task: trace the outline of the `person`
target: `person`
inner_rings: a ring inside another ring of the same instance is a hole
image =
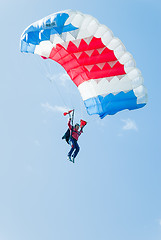
[[[76,157],[80,149],[80,148],[77,141],[78,141],[79,136],[80,136],[83,131],[82,130],[82,126],[80,130],[81,131],[78,131],[80,126],[77,122],[74,127],[71,124],[71,117],[69,117],[68,126],[70,130],[71,134],[71,143],[72,145],[70,150],[68,154],[68,160],[72,161],[74,163]]]

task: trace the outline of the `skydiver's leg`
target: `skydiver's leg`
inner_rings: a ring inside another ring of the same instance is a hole
[[[68,154],[68,156],[72,157],[71,156],[74,150],[74,147],[72,146]]]
[[[72,154],[75,149],[75,140],[74,142],[73,138],[71,138],[72,146],[68,154],[68,155],[70,158]]]
[[[73,155],[73,159],[74,157],[75,159],[80,149],[79,145],[78,144],[76,140],[75,142],[75,150]]]

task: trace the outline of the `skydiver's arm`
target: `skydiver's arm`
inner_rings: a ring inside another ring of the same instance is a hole
[[[68,124],[69,129],[72,130],[71,119],[69,119]]]
[[[79,132],[79,137],[83,132],[83,127],[82,127]]]

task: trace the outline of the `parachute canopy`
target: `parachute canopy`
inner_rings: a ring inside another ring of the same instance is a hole
[[[98,114],[102,118],[107,115],[111,115],[125,109],[131,110],[143,107],[147,102],[147,93],[146,89],[143,85],[143,78],[139,69],[136,68],[135,62],[131,54],[126,51],[125,47],[121,41],[113,35],[112,31],[104,25],[100,24],[97,19],[89,15],[76,11],[66,10],[61,12],[55,13],[40,20],[30,25],[23,33],[21,37],[21,52],[37,54],[43,57],[44,59],[49,58],[61,64],[77,87],[83,99],[85,105],[89,114]]]

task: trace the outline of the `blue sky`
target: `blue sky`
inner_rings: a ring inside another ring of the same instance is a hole
[[[0,122],[0,143],[1,147],[0,156],[0,240],[54,240],[99,240],[161,240],[161,152],[160,143],[161,127],[160,72],[161,34],[160,30],[161,22],[161,2],[156,0],[114,1],[101,0],[97,1],[58,1],[42,0],[14,1],[6,0],[1,3],[0,11],[1,29],[1,54],[0,63],[1,67],[0,98],[1,113]],[[66,77],[64,70],[56,63],[50,63],[51,71],[55,78],[52,84],[46,77],[46,64],[36,56],[19,53],[19,46],[20,35],[29,24],[47,15],[65,9],[75,9],[94,16],[113,31],[114,35],[120,38],[129,52],[133,54],[138,67],[142,72],[148,92],[149,98],[147,106],[139,110],[133,111],[124,111],[112,116],[108,116],[102,120],[95,116],[91,117],[87,115],[76,88]],[[89,122],[79,141],[81,148],[76,164],[65,161],[69,147],[60,139],[66,129],[67,120],[59,110],[64,107],[64,103],[56,87],[60,90],[66,105],[76,108],[76,122],[82,117]]]

